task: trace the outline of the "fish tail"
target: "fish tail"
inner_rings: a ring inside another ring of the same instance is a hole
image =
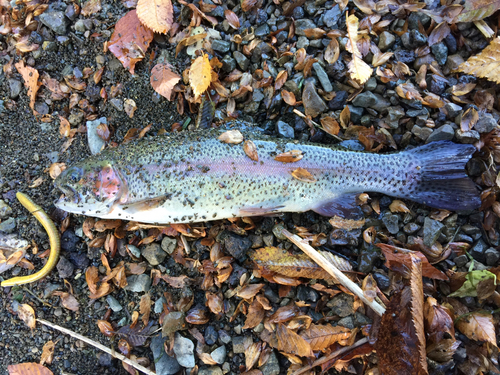
[[[415,182],[409,190],[407,197],[435,208],[457,211],[477,209],[481,204],[479,193],[475,185],[465,172],[466,164],[476,150],[473,145],[457,144],[447,141],[440,141],[431,143],[406,152],[411,156],[419,172]]]

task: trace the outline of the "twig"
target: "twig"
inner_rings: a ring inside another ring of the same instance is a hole
[[[368,342],[368,337],[364,337],[350,346],[344,347],[330,354],[315,361],[310,365],[308,365],[292,373],[291,375],[299,375],[312,369],[313,367],[322,365],[323,363],[327,362],[336,357]]]
[[[182,234],[180,235],[185,251],[186,255],[189,255],[190,253],[190,247],[185,236]]]
[[[80,340],[101,350],[122,361],[140,371],[148,375],[156,375],[156,373],[128,358],[89,338],[72,331],[60,326],[54,324],[43,319],[37,318],[37,321],[52,328],[60,331]]]
[[[361,288],[357,284],[352,281],[322,255],[307,243],[307,241],[291,233],[285,229],[281,229],[281,233],[297,246],[320,266],[331,275],[335,277],[339,282],[357,296],[376,313],[381,317],[385,312],[385,308],[375,301],[370,301],[364,294]]]

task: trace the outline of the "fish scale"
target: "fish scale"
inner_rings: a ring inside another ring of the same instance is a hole
[[[133,220],[148,223],[186,223],[221,219],[240,216],[270,215],[280,212],[300,212],[312,210],[327,216],[355,217],[361,213],[356,203],[356,195],[363,192],[378,192],[401,198],[408,198],[434,207],[461,210],[477,208],[480,202],[477,190],[464,171],[465,164],[474,151],[473,146],[454,144],[450,142],[437,142],[407,151],[390,154],[377,154],[350,151],[343,148],[306,143],[302,144],[263,136],[254,132],[243,132],[245,139],[255,142],[259,160],[255,162],[244,153],[243,144],[227,144],[218,140],[221,130],[209,130],[153,137],[132,142],[114,149],[109,149],[80,162],[64,171],[55,182],[66,195],[55,204],[60,208],[70,212],[105,218]],[[301,160],[291,163],[275,161],[276,154],[299,149],[304,155]],[[317,180],[312,183],[294,178],[291,173],[299,167],[307,170]]]

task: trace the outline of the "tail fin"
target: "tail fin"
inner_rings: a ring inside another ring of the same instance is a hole
[[[414,188],[409,191],[408,198],[435,208],[446,209],[454,211],[470,210],[479,208],[481,202],[478,190],[473,182],[465,172],[465,166],[468,161],[476,150],[473,145],[457,144],[447,141],[438,141],[408,151],[408,154],[413,155],[418,166],[420,166],[419,181]]]

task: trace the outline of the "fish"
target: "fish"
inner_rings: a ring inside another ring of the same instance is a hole
[[[344,147],[267,137],[255,131],[242,131],[245,140],[254,142],[258,160],[253,160],[245,152],[245,143],[233,144],[220,141],[221,129],[187,131],[145,138],[103,151],[73,165],[62,172],[54,185],[64,193],[55,204],[58,208],[73,213],[107,219],[119,219],[156,224],[187,223],[203,222],[237,217],[274,215],[284,212],[303,212],[311,210],[328,217],[358,218],[362,213],[356,199],[360,193],[376,192],[403,199],[407,199],[435,208],[456,211],[476,210],[481,204],[478,190],[465,171],[465,165],[475,151],[474,146],[446,141],[433,142],[416,148],[393,153],[381,154],[352,151]],[[281,161],[284,153],[301,155],[295,159]],[[307,178],[299,177],[304,170]]]

